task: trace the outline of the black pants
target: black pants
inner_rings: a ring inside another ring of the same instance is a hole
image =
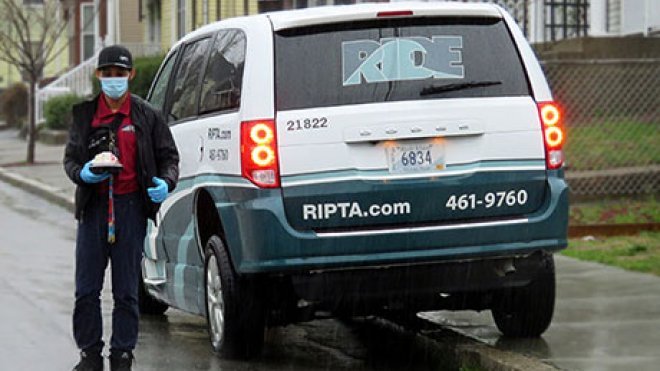
[[[78,227],[76,248],[75,297],[75,306],[73,316],[73,327],[74,337],[79,348],[88,352],[101,352],[104,345],[102,338],[103,330],[100,295],[103,287],[104,275],[109,259],[111,264],[113,300],[111,351],[132,351],[137,343],[139,310],[138,305],[138,284],[141,277],[141,261],[146,229],[146,218],[139,193],[133,193],[125,195],[114,195],[116,229],[116,243],[107,244],[107,197],[100,195],[92,199],[86,207]]]

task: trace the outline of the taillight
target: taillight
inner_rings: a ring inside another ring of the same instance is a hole
[[[563,146],[565,141],[565,134],[562,123],[561,113],[559,107],[553,102],[540,102],[538,106],[539,113],[543,127],[543,133],[546,152],[546,163],[548,169],[557,169],[563,166],[564,160]]]
[[[257,120],[241,122],[241,161],[242,175],[256,185],[263,188],[275,188],[280,186],[277,146],[275,124],[274,120]]]

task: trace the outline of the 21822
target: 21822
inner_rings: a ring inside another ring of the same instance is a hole
[[[291,120],[287,121],[287,131],[292,131],[314,129],[320,129],[328,127],[328,119],[325,117],[318,118],[307,118],[299,120]]]

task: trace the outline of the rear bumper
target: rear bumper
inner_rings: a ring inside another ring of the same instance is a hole
[[[477,294],[482,300],[488,300],[484,293],[495,292],[504,288],[525,286],[540,275],[552,272],[551,254],[538,252],[524,257],[483,259],[390,267],[380,267],[294,274],[290,276],[292,285],[297,296],[309,302],[320,303],[331,308],[359,308],[365,306],[369,308],[390,307],[403,304],[407,308],[414,307],[419,310],[437,308],[442,302],[439,293],[450,294],[443,297],[447,298],[454,294],[467,295],[471,293]],[[468,305],[460,300],[453,305]],[[473,304],[477,310],[480,304]]]
[[[567,246],[568,206],[568,188],[560,172],[549,172],[547,196],[543,205],[534,213],[510,219],[492,220],[441,225],[373,230],[320,233],[296,230],[288,224],[279,190],[258,190],[258,197],[247,197],[236,203],[219,203],[217,206],[222,218],[226,239],[235,268],[240,274],[265,273],[286,273],[366,266],[383,266],[440,262],[491,257],[504,257],[525,256],[537,251],[553,252]]]

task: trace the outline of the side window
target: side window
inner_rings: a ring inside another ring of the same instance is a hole
[[[172,91],[171,108],[168,113],[168,120],[178,120],[197,115],[197,106],[199,90],[199,83],[207,53],[208,47],[212,39],[206,38],[197,41],[185,47],[182,58],[175,75],[174,86]]]
[[[167,90],[168,83],[174,67],[176,59],[178,53],[174,52],[167,60],[163,66],[156,81],[153,86],[151,93],[148,100],[153,106],[159,109],[162,109],[164,104]]]
[[[237,30],[220,31],[214,43],[210,59],[206,69],[202,86],[200,106],[200,114],[218,111],[236,109],[240,107],[240,100],[244,66],[245,60],[246,38],[244,32]]]

